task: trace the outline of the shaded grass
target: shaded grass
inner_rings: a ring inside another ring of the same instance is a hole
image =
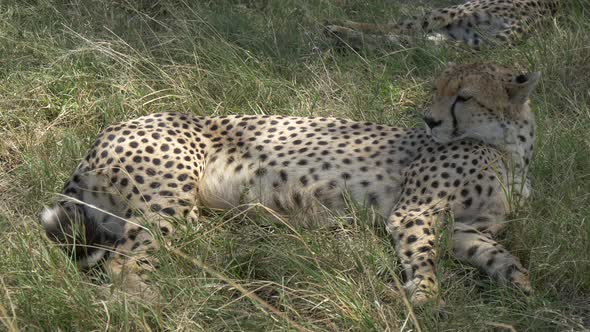
[[[115,121],[166,110],[203,114],[282,114],[306,116],[335,116],[406,126],[418,125],[420,110],[429,105],[428,81],[448,62],[494,61],[525,70],[541,70],[544,76],[533,102],[538,118],[538,138],[533,169],[534,196],[530,204],[513,215],[504,242],[530,269],[536,294],[527,300],[514,289],[500,287],[472,268],[442,256],[439,271],[448,317],[428,309],[416,313],[421,330],[491,330],[503,324],[522,330],[582,330],[590,328],[590,152],[589,129],[590,10],[584,1],[572,1],[557,20],[514,48],[486,50],[478,53],[451,45],[439,48],[424,44],[412,49],[371,54],[330,54],[319,24],[327,19],[342,17],[380,22],[421,10],[406,3],[328,1],[220,1],[205,3],[178,1],[164,2],[140,1],[2,2],[0,8],[0,242],[0,321],[7,329],[40,330],[131,330],[146,329],[197,330],[285,330],[294,328],[285,320],[270,314],[227,283],[168,250],[158,254],[163,266],[152,276],[164,295],[160,304],[113,298],[105,286],[78,271],[71,261],[45,239],[35,220],[43,205],[51,203],[64,182],[102,128]],[[188,224],[174,247],[190,257],[195,257],[286,314],[288,318],[312,330],[417,330],[399,291],[390,285],[401,272],[389,238],[370,212],[355,206],[351,217],[332,226],[313,230],[270,223],[261,217],[253,219],[215,213],[198,225]]]

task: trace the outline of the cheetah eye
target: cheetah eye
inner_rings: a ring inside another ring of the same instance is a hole
[[[455,102],[459,102],[463,103],[468,101],[469,100],[473,98],[470,96],[468,96],[458,95],[456,98]]]

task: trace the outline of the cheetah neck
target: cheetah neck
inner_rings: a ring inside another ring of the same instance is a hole
[[[506,154],[507,160],[511,165],[515,172],[526,175],[532,158],[534,146],[535,124],[533,113],[529,111],[530,112],[523,112],[523,116],[519,119],[507,121],[504,144],[501,148]]]

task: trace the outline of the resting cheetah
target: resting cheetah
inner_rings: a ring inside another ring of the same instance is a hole
[[[325,27],[329,35],[337,37],[339,42],[342,42],[357,50],[364,47],[371,48],[393,46],[407,43],[408,37],[426,33],[428,39],[438,42],[446,40],[460,41],[476,49],[486,43],[507,43],[515,41],[524,33],[540,22],[552,16],[556,9],[556,0],[472,0],[463,4],[440,9],[433,10],[420,17],[415,17],[393,24],[371,24],[348,21],[329,23]]]
[[[526,174],[533,151],[534,119],[527,98],[541,76],[537,73],[513,75],[509,69],[493,64],[450,65],[437,80],[434,101],[424,117],[426,128],[398,128],[372,123],[330,118],[306,118],[268,115],[204,117],[175,113],[156,113],[106,128],[65,186],[63,199],[41,214],[48,237],[59,243],[86,268],[102,261],[114,275],[123,275],[129,287],[143,287],[144,267],[150,269],[152,252],[158,248],[154,234],[169,238],[173,232],[172,217],[198,217],[197,207],[230,209],[246,203],[260,203],[283,215],[303,214],[312,215],[328,209],[345,213],[345,196],[372,207],[384,220],[405,269],[406,286],[414,303],[422,303],[438,291],[438,283],[435,272],[435,240],[438,224],[445,213],[450,212],[454,216],[452,243],[456,257],[477,266],[495,278],[530,290],[527,272],[515,257],[493,239],[505,224],[505,215],[513,209],[511,195],[527,198],[531,189]]]

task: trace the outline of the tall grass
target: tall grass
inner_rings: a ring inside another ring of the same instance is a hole
[[[420,11],[413,2],[313,0],[128,1],[124,0],[88,1],[3,1],[0,5],[0,325],[7,330],[280,330],[303,328],[311,330],[468,331],[510,329],[537,331],[590,329],[590,99],[590,7],[585,0],[569,0],[559,16],[514,48],[489,49],[476,53],[462,47],[421,45],[406,50],[384,50],[374,53],[332,52],[320,26],[325,19],[346,18],[380,22]],[[41,208],[55,200],[55,195],[102,128],[115,121],[166,110],[200,114],[283,114],[305,116],[335,116],[405,126],[419,125],[420,111],[429,104],[429,81],[448,62],[496,61],[523,70],[540,70],[544,77],[532,101],[538,120],[538,138],[533,168],[534,199],[512,217],[503,242],[530,268],[535,295],[527,299],[515,289],[500,287],[473,268],[442,255],[439,263],[446,314],[427,309],[412,312],[395,286],[400,270],[390,239],[374,216],[361,206],[353,206],[351,217],[328,228],[306,229],[256,218],[214,212],[197,224],[188,224],[171,250],[160,251],[161,268],[151,276],[163,295],[159,302],[149,303],[123,296],[103,278],[81,273],[63,253],[44,238],[36,219]],[[278,315],[247,295],[246,290],[282,313]],[[444,0],[419,3],[424,7],[453,3]]]

